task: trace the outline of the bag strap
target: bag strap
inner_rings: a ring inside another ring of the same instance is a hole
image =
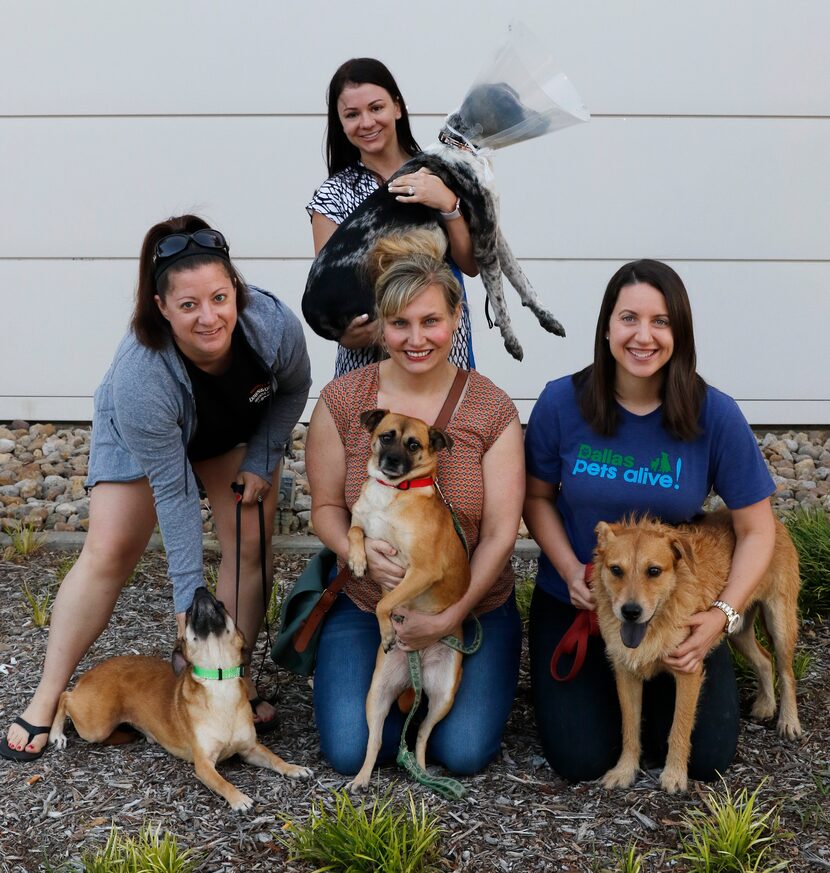
[[[469,376],[469,371],[459,368],[455,376],[445,401],[434,422],[434,427],[443,430],[447,425],[454,411],[457,406]]]
[[[344,566],[329,585],[323,591],[316,603],[295,634],[292,640],[294,649],[299,653],[304,652],[325,615],[330,609],[349,577],[349,571],[348,566]]]

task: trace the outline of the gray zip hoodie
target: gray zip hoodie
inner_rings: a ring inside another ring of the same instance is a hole
[[[187,445],[196,430],[195,402],[189,378],[171,339],[160,351],[148,349],[130,332],[121,341],[108,371],[95,393],[93,426],[87,487],[100,482],[125,482],[147,477],[153,492],[157,516],[166,551],[176,613],[188,609],[196,588],[203,584],[202,524],[198,488],[187,455]],[[249,302],[238,321],[251,348],[271,373],[272,396],[262,421],[249,440],[241,471],[251,472],[270,482],[294,427],[304,409],[311,383],[310,364],[300,321],[288,307],[266,291],[249,285]]]

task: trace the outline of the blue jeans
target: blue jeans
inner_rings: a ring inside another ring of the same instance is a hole
[[[521,624],[512,594],[504,605],[479,617],[483,630],[483,641],[478,653],[464,656],[462,679],[451,711],[434,729],[428,744],[428,756],[457,775],[469,775],[479,772],[498,754],[503,732],[516,691],[521,649]],[[328,614],[321,632],[314,681],[314,707],[322,755],[335,770],[344,775],[353,775],[359,770],[364,760],[368,738],[365,703],[373,674],[380,636],[375,614],[361,610],[342,592]],[[394,762],[405,718],[394,703],[384,725],[382,746],[378,763]],[[474,625],[468,621],[464,626],[465,643],[473,639]]]

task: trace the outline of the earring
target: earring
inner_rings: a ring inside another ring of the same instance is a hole
[[[605,335],[605,340],[608,341],[610,337],[610,335],[611,334],[607,333]]]

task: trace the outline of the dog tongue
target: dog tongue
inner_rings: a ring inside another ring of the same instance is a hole
[[[637,623],[623,622],[620,627],[620,633],[622,641],[627,648],[637,648],[642,641],[648,627],[647,623]]]

